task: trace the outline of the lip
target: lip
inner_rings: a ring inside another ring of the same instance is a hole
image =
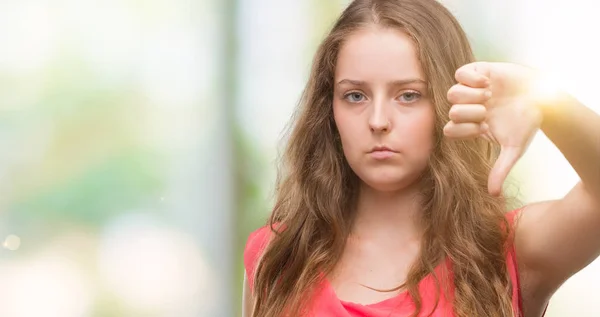
[[[396,151],[391,148],[384,145],[380,145],[373,147],[369,153],[371,153],[379,151],[387,151],[396,153]]]
[[[368,153],[372,158],[380,160],[389,158],[393,156],[398,153],[398,152],[386,146],[376,146]]]

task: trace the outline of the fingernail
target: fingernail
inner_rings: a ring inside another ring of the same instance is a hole
[[[482,131],[483,132],[484,132],[488,131],[489,127],[487,123],[483,122],[485,123],[481,123],[480,127]]]
[[[489,90],[486,90],[484,93],[484,97],[489,99],[490,97],[491,99],[492,94],[493,93]]]

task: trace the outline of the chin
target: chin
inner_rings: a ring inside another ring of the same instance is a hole
[[[418,180],[418,175],[363,175],[359,175],[360,178],[365,185],[369,187],[376,191],[385,192],[394,192],[401,191],[415,184]]]

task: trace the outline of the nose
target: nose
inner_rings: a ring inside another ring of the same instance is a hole
[[[391,128],[391,124],[390,117],[388,112],[389,110],[387,105],[384,101],[381,100],[373,102],[371,107],[371,111],[369,119],[369,126],[371,131],[375,133],[385,133],[389,132]]]

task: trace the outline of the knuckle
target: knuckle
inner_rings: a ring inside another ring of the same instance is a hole
[[[447,94],[447,97],[449,101],[453,103],[457,103],[460,93],[457,86],[454,86],[450,88]]]
[[[452,135],[453,131],[452,125],[453,126],[452,122],[449,122],[445,127],[444,125],[443,131],[445,135],[450,136]]]
[[[459,110],[458,107],[454,106],[450,109],[449,114],[450,119],[454,120],[458,119],[459,114]]]
[[[455,73],[455,79],[458,81],[460,81],[463,75],[465,70],[461,68],[459,68]]]

